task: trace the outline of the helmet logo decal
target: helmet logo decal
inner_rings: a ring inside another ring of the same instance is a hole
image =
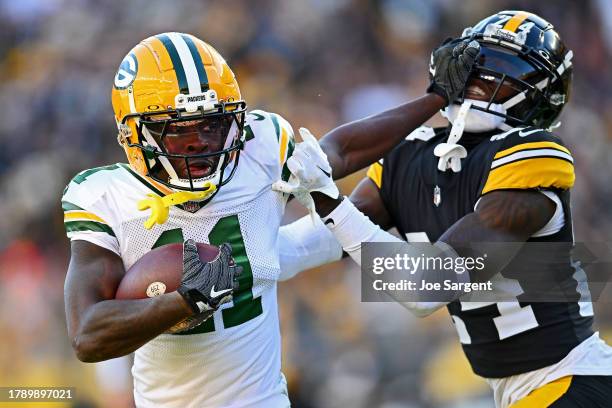
[[[498,37],[504,40],[520,45],[524,45],[528,34],[535,24],[529,21],[524,21],[529,17],[529,13],[524,12],[520,12],[513,16],[506,15],[494,22],[486,25],[484,35],[487,37]]]
[[[114,79],[114,85],[116,89],[124,89],[131,85],[135,79],[137,74],[138,68],[138,62],[134,54],[130,53],[125,57],[121,63],[117,72]]]

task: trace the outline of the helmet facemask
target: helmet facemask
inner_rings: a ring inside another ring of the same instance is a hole
[[[207,104],[182,105],[178,99],[186,95],[177,95],[177,109],[127,115],[123,120],[124,125],[129,119],[135,120],[139,143],[128,143],[129,147],[140,148],[144,158],[148,177],[172,189],[199,192],[208,190],[212,183],[217,189],[230,181],[237,167],[240,152],[244,143],[244,135],[243,131],[246,105],[243,101],[219,103],[214,99]],[[229,175],[224,176],[229,166],[231,169]],[[215,92],[209,91],[213,97]]]
[[[472,76],[488,82],[492,91],[487,105],[500,104],[503,109],[491,110],[486,107],[475,106],[471,108],[504,117],[507,127],[524,126],[551,127],[569,98],[569,89],[571,80],[572,54],[571,50],[567,50],[550,24],[536,16],[532,15],[513,31],[506,30],[504,25],[512,15],[521,14],[517,12],[501,12],[496,15],[486,18],[473,28],[466,28],[462,35],[462,40],[477,40],[480,45],[480,55]],[[500,90],[510,88],[516,90],[511,97],[500,98]],[[466,97],[465,93],[456,103],[462,103]]]
[[[525,59],[515,52],[499,47],[481,44],[481,51],[478,61],[471,78],[479,81],[486,90],[489,98],[478,98],[487,104],[474,104],[471,108],[504,118],[505,124],[512,127],[520,125],[540,125],[534,118],[541,118],[543,101],[549,100],[554,87],[545,86],[556,78],[553,74],[537,65],[533,60]],[[463,103],[464,99],[469,98],[469,80],[468,85],[458,103]],[[496,109],[491,109],[491,105],[496,105]]]

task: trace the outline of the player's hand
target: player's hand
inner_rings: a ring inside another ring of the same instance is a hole
[[[303,141],[297,144],[292,156],[288,159],[287,164],[291,174],[288,182],[280,180],[276,182],[272,185],[273,190],[294,195],[297,200],[309,210],[311,214],[315,214],[315,205],[311,195],[312,192],[318,192],[335,199],[339,197],[339,191],[332,177],[332,170],[326,155],[321,148],[316,138],[305,128],[300,128],[299,131]]]
[[[451,103],[462,93],[469,76],[480,52],[480,46],[478,42],[474,40],[470,41],[461,41],[449,38],[439,47],[432,52],[429,67],[430,84],[427,90],[428,93],[436,93],[445,99],[447,104]]]
[[[199,256],[195,240],[188,239],[183,244],[183,276],[178,291],[184,298],[196,314],[205,313],[210,315],[223,304],[232,300],[233,293],[238,287],[237,278],[242,271],[242,267],[236,265],[231,255],[232,249],[229,243],[220,244],[218,256],[211,262],[202,262]]]

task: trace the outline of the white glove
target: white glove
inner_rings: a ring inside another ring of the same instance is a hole
[[[291,175],[288,182],[280,180],[271,185],[273,190],[289,194],[293,194],[298,201],[307,208],[311,215],[316,216],[314,202],[310,194],[316,191],[335,199],[339,197],[339,191],[332,178],[332,170],[326,155],[321,148],[316,138],[305,128],[300,128],[299,131],[303,141],[297,144],[292,156],[287,161],[287,165]]]

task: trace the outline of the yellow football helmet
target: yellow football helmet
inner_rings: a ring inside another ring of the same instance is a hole
[[[192,35],[180,33],[164,33],[147,38],[134,47],[122,61],[114,79],[112,94],[112,104],[119,131],[118,141],[125,150],[131,168],[167,194],[181,190],[198,192],[207,191],[216,191],[230,180],[234,174],[244,142],[243,128],[246,109],[246,103],[242,100],[238,84],[232,71],[223,58],[213,47]],[[193,126],[193,124],[211,126],[218,130],[224,139],[221,150],[184,154],[170,153],[163,144],[168,127],[179,126]],[[211,164],[210,174],[203,177],[191,176],[190,164],[207,159]],[[187,176],[176,170],[177,161],[183,161],[187,170]],[[224,177],[227,168],[229,174]],[[212,194],[205,197],[210,200]]]

